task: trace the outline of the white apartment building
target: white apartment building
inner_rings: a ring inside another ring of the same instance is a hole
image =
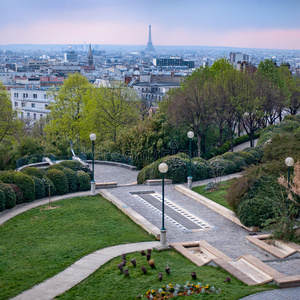
[[[50,113],[49,106],[50,102],[54,101],[49,88],[34,88],[36,87],[29,88],[25,86],[24,88],[11,88],[11,99],[14,110],[15,108],[18,112],[18,116],[21,118],[25,118],[30,119],[32,123],[44,117]]]

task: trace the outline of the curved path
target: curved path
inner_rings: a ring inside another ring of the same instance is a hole
[[[17,300],[50,300],[68,290],[86,278],[104,264],[110,260],[124,253],[127,253],[144,250],[157,246],[159,242],[147,242],[119,245],[102,249],[88,255],[77,261],[72,265],[52,278],[50,278],[43,282],[26,291],[12,299]]]
[[[213,229],[194,232],[190,231],[184,231],[170,221],[166,219],[167,237],[168,242],[205,240],[224,253],[234,259],[244,254],[251,254],[262,260],[270,259],[265,255],[246,243],[245,237],[250,233],[206,207],[183,195],[174,189],[173,185],[165,186],[165,197],[209,223]],[[81,281],[92,273],[104,263],[108,261],[112,258],[126,252],[133,252],[157,246],[159,242],[148,242],[142,243],[123,245],[111,247],[99,250],[81,259],[65,270],[42,283],[37,285],[14,298],[19,300],[52,299],[57,295],[62,293]],[[109,190],[110,193],[124,202],[124,205],[129,207],[135,211],[159,229],[161,225],[161,215],[151,209],[135,199],[131,192],[137,192],[154,191],[161,194],[161,186],[131,185],[133,186],[124,186]],[[95,175],[97,182],[115,181],[123,185],[130,184],[136,181],[137,171],[124,170],[118,167],[111,166],[95,165]],[[250,300],[279,299],[300,299],[300,287],[264,292],[252,295],[245,298]],[[13,209],[0,213],[0,224],[20,213],[34,207],[48,203],[48,199],[47,198],[24,204],[17,206]],[[280,271],[286,275],[290,275],[299,274],[300,265],[297,266],[298,256],[291,260],[282,262]],[[52,197],[51,201],[55,201],[76,196],[83,196],[91,194],[89,191],[56,197]],[[197,182],[198,186],[203,183]]]

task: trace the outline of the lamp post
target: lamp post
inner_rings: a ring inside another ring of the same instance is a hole
[[[92,133],[90,135],[90,139],[92,142],[92,173],[91,190],[91,195],[95,195],[95,188],[94,171],[94,146],[96,138],[96,134]]]
[[[287,167],[288,165],[288,190],[290,186],[290,167],[293,166],[294,162],[294,159],[292,157],[288,157],[285,159],[285,163]]]
[[[160,240],[161,242],[160,248],[162,249],[166,249],[167,248],[166,239],[166,230],[164,224],[164,175],[168,170],[168,165],[165,163],[160,163],[158,167],[159,170],[162,174],[162,224]]]
[[[188,181],[188,188],[190,189],[192,188],[192,184],[191,167],[191,141],[194,136],[194,132],[193,131],[189,131],[187,134],[187,135],[189,139],[189,175],[187,179]]]

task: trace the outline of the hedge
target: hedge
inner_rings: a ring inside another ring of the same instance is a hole
[[[24,196],[21,190],[18,186],[14,184],[10,184],[10,185],[14,191],[14,192],[16,196],[16,204],[20,204],[24,202]]]
[[[21,172],[5,171],[7,172],[0,172],[0,180],[1,180],[6,183],[12,183],[17,185],[21,190],[23,194],[24,198],[23,197],[24,202],[30,202],[34,200],[35,200],[35,185],[33,179],[29,176]]]
[[[80,191],[85,191],[90,189],[91,188],[90,181],[90,177],[87,173],[82,171],[78,171],[77,173],[78,189]]]
[[[270,198],[264,198],[256,197],[254,198],[242,201],[239,205],[237,210],[237,214],[240,220],[244,225],[249,227],[252,226],[262,226],[265,221],[274,217],[275,213],[274,212],[274,201],[269,199]]]
[[[1,183],[0,184],[0,188],[5,194],[5,208],[8,209],[13,208],[16,204],[16,196],[13,189],[10,185],[11,184]]]
[[[89,169],[89,167],[84,165],[77,161],[63,161],[59,164],[65,167],[69,168],[76,172],[81,170],[82,171],[89,174],[90,178],[91,181],[92,179],[92,170]]]
[[[40,199],[44,197],[45,192],[45,188],[43,180],[35,176],[31,176],[32,180],[33,179],[35,183],[35,199]]]
[[[46,171],[46,173],[47,177],[52,181],[56,189],[56,195],[62,195],[68,193],[69,190],[67,177],[66,176],[62,171],[55,169],[50,169]]]
[[[22,168],[21,172],[30,176],[34,176],[39,178],[42,179],[44,175],[42,170],[39,169],[35,167],[28,167],[23,169]]]
[[[262,154],[261,150],[256,150],[252,148],[252,150],[233,152],[227,152],[222,155],[217,156],[207,161],[205,159],[197,157],[191,159],[191,175],[194,181],[205,180],[203,179],[220,176],[242,171],[247,166],[258,163],[261,160]],[[174,183],[181,183],[186,181],[189,174],[189,160],[186,154],[181,153],[174,156],[169,156],[159,159],[155,162],[145,167],[139,172],[137,180],[138,184],[142,184],[149,179],[160,179],[162,176],[158,170],[158,166],[161,162],[165,162],[168,166],[168,171],[165,176],[169,179],[173,180]]]
[[[3,192],[0,188],[0,212],[4,210],[5,208],[6,201],[5,196],[4,190]]]
[[[77,191],[77,173],[73,170],[64,166],[62,166],[64,165],[60,163],[58,164],[52,165],[47,168],[49,170],[56,169],[62,171],[66,176],[68,181],[69,193],[72,193]]]
[[[53,196],[57,194],[55,185],[53,183],[46,175],[44,176],[43,176],[42,180],[44,184],[44,197],[48,197],[49,195],[49,185],[50,187],[50,195]]]

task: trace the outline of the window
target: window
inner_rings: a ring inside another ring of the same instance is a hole
[[[45,109],[49,109],[48,106],[48,104],[45,104]]]
[[[15,102],[15,107],[18,107],[18,102]]]
[[[24,116],[24,113],[22,111],[21,113],[21,118],[25,117]]]
[[[48,95],[46,94],[44,94],[44,99],[48,99]]]
[[[43,114],[40,114],[40,118],[44,117],[43,116]]]
[[[14,93],[14,98],[18,98],[18,93]]]
[[[31,108],[35,108],[35,103],[31,103]]]
[[[36,120],[36,113],[34,113],[34,120]]]
[[[27,113],[27,117],[30,117],[30,113]]]
[[[23,93],[23,98],[28,98],[28,93]]]
[[[22,102],[22,107],[25,107],[26,103],[24,102]]]
[[[33,94],[33,98],[36,99],[37,99],[37,94]]]

